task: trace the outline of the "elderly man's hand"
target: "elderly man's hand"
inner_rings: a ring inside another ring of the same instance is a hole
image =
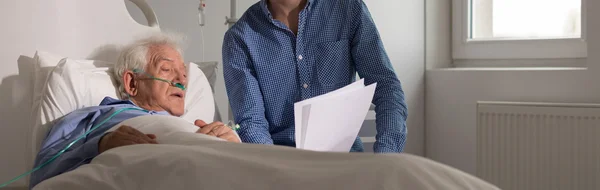
[[[118,129],[103,136],[99,142],[99,154],[110,149],[122,146],[138,144],[157,144],[156,140],[156,136],[152,134],[144,134],[138,130],[134,128],[128,126],[122,125]]]
[[[227,140],[227,141],[231,142],[235,142],[239,143],[240,141],[239,137],[236,135],[235,131],[234,131],[220,122],[214,122],[210,124],[208,124],[201,120],[196,120],[194,124],[201,128],[195,133],[200,133],[205,134]]]

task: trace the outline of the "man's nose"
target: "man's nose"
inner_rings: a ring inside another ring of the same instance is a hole
[[[187,73],[184,69],[184,71],[181,71],[177,72],[177,75],[174,81],[175,82],[177,82],[183,84],[185,87],[187,84]]]

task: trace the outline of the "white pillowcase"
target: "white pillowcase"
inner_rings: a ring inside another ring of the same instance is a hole
[[[197,65],[202,71],[205,75],[210,85],[213,92],[215,91],[215,86],[217,78],[218,62],[191,62]]]
[[[208,80],[209,83],[213,92],[213,96],[214,96],[216,83],[217,79],[218,69],[218,62],[191,62],[194,64],[198,65],[198,66],[202,71],[205,75]],[[219,110],[219,106],[215,106],[215,114],[214,121],[221,121],[222,119]],[[216,103],[216,99],[215,101],[215,105],[219,105]]]
[[[53,121],[77,109],[92,106],[96,106],[107,96],[118,99],[117,90],[112,79],[110,71],[114,63],[92,60],[77,60],[64,57],[50,53],[38,51],[36,54],[36,59],[34,79],[33,112],[33,117],[35,121],[33,128],[33,157],[37,154],[41,142],[52,125]],[[197,119],[201,119],[207,122],[212,122],[215,115],[215,107],[213,93],[210,85],[204,74],[196,64],[190,64],[188,68],[188,85],[186,89],[185,108],[185,113],[182,118],[192,123]]]

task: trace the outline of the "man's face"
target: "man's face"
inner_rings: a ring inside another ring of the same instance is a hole
[[[140,107],[151,110],[163,110],[169,112],[171,115],[180,116],[184,114],[184,109],[185,91],[172,85],[167,82],[152,79],[146,75],[138,74],[137,77],[138,94],[133,98]],[[179,53],[174,49],[168,46],[154,46],[149,49],[148,58],[148,64],[145,70],[146,73],[157,78],[165,79],[176,83],[180,83],[186,86],[187,84],[186,67]]]

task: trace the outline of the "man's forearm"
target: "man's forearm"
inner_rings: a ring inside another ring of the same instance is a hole
[[[242,141],[242,142],[246,143],[261,144],[273,144],[273,141],[267,131],[266,135],[265,132],[260,132],[256,130],[240,130],[239,135]]]
[[[402,119],[397,119],[403,117],[399,114],[387,114],[380,117],[378,116],[376,121],[377,125],[377,131],[376,141],[374,145],[374,152],[379,153],[397,153],[402,152],[406,141],[407,130],[406,129],[406,122]]]
[[[265,121],[265,123],[261,122],[257,126],[257,123],[252,123],[247,120],[245,121],[240,122],[240,129],[238,130],[238,134],[242,141],[242,142],[246,143],[261,144],[274,144],[270,134],[268,130],[268,125]]]
[[[376,142],[373,147],[375,152],[381,153],[394,152],[402,152],[406,141],[407,133],[407,129],[406,122],[408,114],[403,92],[399,84],[391,83],[391,85],[381,86],[383,87],[381,92],[389,92],[387,93],[380,93],[375,101],[376,105],[375,112],[376,110],[376,127],[377,131]]]

